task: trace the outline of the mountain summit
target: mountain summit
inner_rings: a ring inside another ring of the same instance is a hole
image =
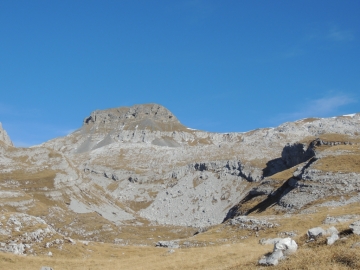
[[[87,117],[83,121],[83,125],[80,129],[69,135],[73,139],[63,138],[52,140],[50,144],[55,143],[60,148],[66,149],[67,151],[79,153],[86,152],[115,143],[142,143],[170,147],[178,147],[183,144],[188,144],[190,141],[196,144],[199,142],[194,130],[188,128],[179,122],[179,120],[169,110],[162,106],[157,104],[144,104],[128,107],[123,107],[94,111]]]
[[[108,129],[137,130],[166,131],[183,130],[185,128],[171,112],[163,106],[156,104],[144,104],[140,105],[136,105],[129,107],[124,107],[102,110],[93,111],[90,116],[84,119],[84,127],[92,129],[97,129],[101,128]]]

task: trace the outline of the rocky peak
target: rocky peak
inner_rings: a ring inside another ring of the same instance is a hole
[[[13,146],[13,144],[11,140],[10,139],[10,138],[7,133],[3,128],[1,122],[0,123],[0,141],[1,141],[8,145]]]
[[[168,131],[176,128],[183,127],[178,120],[169,110],[162,106],[157,104],[143,104],[141,105],[136,105],[129,107],[124,107],[102,110],[97,110],[91,113],[89,117],[85,118],[83,122],[85,127],[112,128],[128,130],[137,129],[148,129],[153,130]]]

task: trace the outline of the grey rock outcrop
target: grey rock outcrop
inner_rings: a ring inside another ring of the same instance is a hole
[[[3,128],[1,122],[0,123],[0,141],[1,141],[8,145],[13,146],[13,144],[10,138],[7,133]]]
[[[331,245],[335,243],[339,238],[338,234],[332,234],[331,236],[327,237],[327,245]]]
[[[179,248],[179,241],[175,240],[171,240],[173,241],[159,241],[156,243],[156,247],[163,247],[172,249],[175,248]]]
[[[264,195],[276,195],[278,199],[277,204],[289,212],[303,208],[305,205],[323,198],[334,196],[344,196],[350,194],[355,194],[348,201],[342,200],[335,202],[329,201],[320,205],[325,206],[341,206],[360,201],[360,199],[357,195],[360,189],[359,174],[354,172],[340,172],[324,171],[314,168],[318,162],[320,162],[322,157],[314,157],[309,160],[299,165],[292,178],[287,181],[281,188],[275,189],[271,187],[271,177],[265,179],[261,181],[259,186],[253,189],[254,191],[261,190],[259,191],[265,190]]]
[[[342,215],[340,216],[335,216],[337,217],[330,216],[326,217],[326,219],[322,222],[325,224],[329,224],[342,223],[357,219],[360,217],[359,215]]]
[[[7,244],[5,243],[0,243],[0,251],[2,251],[15,254],[18,255],[23,255],[25,251],[25,245],[21,243],[11,242]]]
[[[58,233],[42,219],[38,217],[33,216],[22,213],[14,213],[9,215],[0,215],[0,236],[5,237],[11,237],[11,241],[0,242],[0,251],[12,253],[20,255],[33,253],[33,246],[39,246],[43,247],[46,246],[45,239],[50,238]],[[63,243],[59,242],[58,246]],[[14,234],[12,233],[17,232]]]
[[[139,105],[135,105],[131,107],[125,107],[103,110],[97,110],[92,112],[90,116],[84,119],[84,124],[89,124],[94,123],[99,125],[102,124],[109,124],[113,125],[121,124],[125,125],[137,121],[141,121],[145,120],[145,122],[140,122],[140,127],[138,123],[138,129],[151,128],[155,124],[151,121],[165,123],[181,124],[178,120],[169,110],[162,106],[157,104],[143,104]],[[130,129],[130,126],[126,127]]]
[[[315,239],[321,236],[322,236],[326,235],[326,231],[323,228],[319,227],[314,227],[316,228],[312,228],[308,230],[307,235],[309,239]]]
[[[360,220],[357,221],[353,223],[349,226],[353,233],[357,235],[360,235]]]
[[[285,164],[286,164],[287,168],[289,168],[304,162],[311,158],[311,157],[315,156],[315,153],[313,148],[312,145],[308,146],[307,144],[297,143],[293,143],[295,144],[287,144],[284,148],[282,152],[281,157]]]
[[[266,218],[252,218],[245,216],[238,216],[238,217],[231,219],[229,222],[230,225],[234,225],[239,227],[239,228],[251,230],[256,230],[256,231],[269,229],[270,228],[278,227],[280,225],[275,222],[271,222]]]
[[[278,261],[283,259],[287,256],[292,254],[296,252],[298,247],[296,242],[290,238],[284,238],[279,240],[274,243],[274,248],[272,253],[268,255],[263,256],[259,261],[258,263],[261,265],[276,265],[280,262]]]

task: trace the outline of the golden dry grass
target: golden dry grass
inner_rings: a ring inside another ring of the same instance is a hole
[[[319,170],[326,171],[338,172],[349,173],[353,172],[360,173],[360,155],[336,155],[334,156],[327,156],[323,158],[320,159],[314,166],[314,168]]]
[[[321,208],[314,214],[300,214],[289,216],[273,216],[275,222],[282,226],[258,231],[258,238],[253,231],[241,229],[237,226],[221,225],[216,226],[203,233],[182,240],[181,242],[188,241],[192,243],[206,244],[206,247],[199,247],[176,249],[174,253],[169,253],[168,249],[142,246],[121,246],[108,243],[91,242],[87,246],[78,241],[76,245],[65,244],[62,251],[54,247],[45,250],[53,252],[53,257],[41,256],[22,256],[0,253],[0,269],[24,269],[33,270],[45,265],[52,267],[56,270],[61,269],[195,269],[342,269],[357,269],[359,265],[359,249],[350,249],[351,245],[360,241],[360,236],[349,235],[347,240],[337,242],[331,247],[324,245],[324,238],[316,242],[306,243],[304,235],[308,229],[319,225],[326,229],[331,225],[321,224],[327,216],[335,216],[347,214],[360,214],[360,203],[335,208]],[[277,267],[264,268],[257,265],[258,258],[272,250],[272,245],[259,245],[258,241],[262,238],[271,238],[278,237],[278,232],[295,231],[299,234],[294,238],[299,246],[298,252],[280,263]],[[132,233],[140,238],[149,237],[151,232],[155,241],[164,240],[165,236],[160,239],[155,237],[165,228],[155,231],[150,227],[135,226],[136,230],[127,232],[130,238]],[[341,231],[346,231],[350,222],[334,225]],[[173,232],[170,239],[174,239],[177,232]],[[258,214],[251,216],[263,216]]]
[[[280,181],[287,180],[293,176],[293,174],[296,170],[298,166],[294,166],[294,167],[288,169],[275,174],[269,177],[270,178],[274,180],[278,180]]]
[[[353,269],[360,269],[360,256],[359,258],[360,248],[351,248],[352,245],[360,241],[360,237],[355,235],[349,235],[346,240],[337,241],[333,246],[326,246],[326,238],[322,238],[313,243],[305,244],[300,245],[298,252],[281,262],[278,266],[268,267],[265,269],[278,269],[282,270],[291,269],[302,269],[307,270],[328,269],[338,270]]]
[[[308,136],[301,140],[301,142],[305,143],[309,143],[317,138],[319,138],[325,141],[335,142],[347,142],[358,143],[360,142],[360,138],[359,134],[354,136],[347,135],[345,134],[327,133],[325,134],[321,134],[315,137],[316,136]]]
[[[304,119],[298,122],[307,123],[313,122],[320,119],[318,118],[308,118]]]
[[[248,264],[252,261],[257,260],[260,254],[266,252],[268,248],[257,245],[254,241],[253,245],[249,245],[240,243],[231,245],[224,245],[213,247],[206,247],[183,249],[176,249],[174,253],[169,253],[168,249],[151,247],[124,247],[111,244],[91,243],[87,246],[80,243],[74,246],[67,245],[61,253],[56,249],[49,249],[53,254],[52,258],[44,256],[32,257],[28,256],[26,257],[0,253],[0,263],[1,269],[10,269],[39,270],[41,266],[52,266],[55,270],[62,269],[85,269],[89,270],[102,269],[225,269],[235,265],[241,261]]]

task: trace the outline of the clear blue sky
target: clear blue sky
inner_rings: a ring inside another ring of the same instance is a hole
[[[271,126],[306,117],[324,117],[359,112],[360,74],[360,0],[297,1],[181,0],[142,0],[91,1],[67,0],[38,1],[0,0],[0,120],[16,145],[25,146],[41,143],[52,138],[65,135],[81,126],[82,120],[94,110],[152,102],[162,104],[174,113],[182,123],[192,128],[220,132],[242,131]]]

